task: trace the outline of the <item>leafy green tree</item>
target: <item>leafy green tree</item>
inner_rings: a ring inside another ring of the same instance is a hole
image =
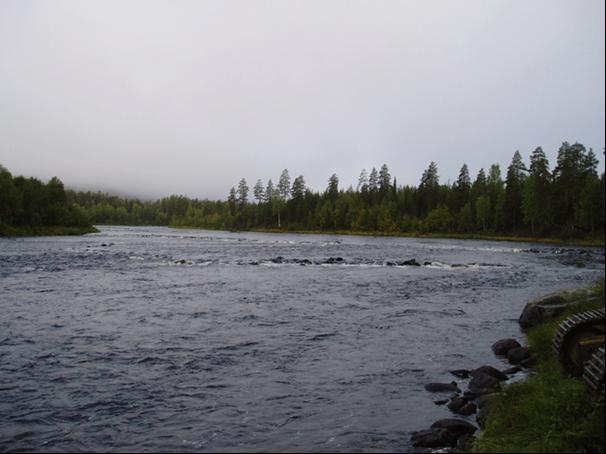
[[[431,232],[441,233],[445,233],[451,231],[453,220],[452,216],[450,212],[446,206],[440,205],[429,212],[424,222],[425,230]]]

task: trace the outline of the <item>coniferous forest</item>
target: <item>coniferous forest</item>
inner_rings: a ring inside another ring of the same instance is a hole
[[[291,180],[288,170],[284,170],[276,182],[257,180],[252,186],[243,178],[230,190],[226,201],[197,200],[175,195],[155,201],[129,199],[97,192],[64,191],[62,182],[55,177],[46,184],[32,178],[12,177],[6,169],[0,170],[0,226],[27,227],[33,228],[46,225],[85,226],[89,223],[123,225],[162,225],[236,230],[261,229],[361,232],[392,234],[452,234],[521,236],[570,239],[604,239],[604,173],[598,175],[598,161],[593,151],[578,143],[571,145],[565,141],[558,150],[557,161],[552,168],[542,148],[536,148],[530,155],[527,163],[517,150],[504,173],[497,163],[470,176],[466,163],[462,165],[457,180],[452,184],[441,183],[437,164],[432,161],[423,173],[418,186],[399,185],[385,164],[378,169],[363,170],[355,187],[342,188],[336,174],[329,177],[326,189],[321,193],[306,188],[304,176],[300,175]]]

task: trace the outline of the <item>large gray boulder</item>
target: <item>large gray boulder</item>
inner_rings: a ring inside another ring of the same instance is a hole
[[[568,308],[583,303],[593,301],[599,301],[599,296],[589,289],[577,289],[573,290],[563,290],[538,298],[527,303],[519,319],[519,324],[523,330],[527,330],[544,322],[558,317]]]

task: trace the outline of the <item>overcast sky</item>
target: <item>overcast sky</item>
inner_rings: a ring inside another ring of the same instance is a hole
[[[230,187],[244,176],[252,187],[257,178],[275,180],[286,167],[292,178],[302,173],[310,187],[323,190],[331,173],[337,173],[343,186],[354,185],[361,170],[386,163],[400,184],[418,184],[422,172],[432,160],[437,162],[442,183],[455,179],[464,161],[474,177],[479,168],[498,161],[504,172],[516,148],[527,158],[535,146],[542,145],[553,164],[561,141],[581,142],[601,156],[605,140],[604,0],[536,0],[268,1],[54,1],[0,0],[0,163],[15,173],[47,179],[56,174],[70,187],[110,190],[129,195],[156,197],[175,193],[196,197],[225,198]]]

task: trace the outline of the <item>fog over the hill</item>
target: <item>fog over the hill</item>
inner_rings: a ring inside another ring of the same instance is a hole
[[[479,169],[498,161],[504,173],[516,148],[526,158],[539,145],[545,149],[553,167],[558,146],[564,139],[593,147],[603,163],[605,109],[604,0],[519,0],[299,1],[53,1],[3,0],[0,4],[0,163],[13,172],[47,179],[56,174],[70,187],[111,190],[125,194],[152,197],[177,193],[195,197],[222,198],[244,176],[252,187],[257,178],[276,182],[283,168],[289,169],[292,178],[302,173],[311,188],[323,189],[330,174],[337,173],[343,186],[354,185],[361,170],[386,163],[400,184],[418,184],[422,172],[432,160],[438,163],[442,182],[455,179],[463,162],[468,163],[473,178]]]

